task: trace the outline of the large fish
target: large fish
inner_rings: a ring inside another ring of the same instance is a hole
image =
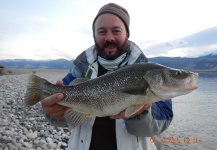
[[[79,80],[71,86],[60,86],[49,83],[48,81],[35,75],[31,75],[29,81],[24,101],[25,106],[32,106],[46,97],[56,93],[62,93],[65,95],[64,99],[57,103],[71,108],[65,112],[65,117],[69,126],[76,126],[95,115],[99,117],[115,115],[126,109],[125,116],[129,117],[136,113],[144,104],[148,104],[173,98],[182,95],[190,93],[197,88],[196,82],[198,78],[198,73],[187,71],[174,69],[154,63],[145,63],[141,64],[135,64],[123,67],[115,71],[106,74],[97,78],[88,80],[89,79]]]

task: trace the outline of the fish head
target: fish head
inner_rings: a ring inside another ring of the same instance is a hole
[[[171,68],[163,67],[162,65],[162,67],[155,69],[154,69],[147,71],[144,77],[147,83],[149,84],[150,88],[150,89],[154,94],[163,99],[170,99],[175,97],[178,96],[187,94],[198,88],[198,87],[196,84],[197,81],[199,76],[198,73],[182,70],[175,69]]]

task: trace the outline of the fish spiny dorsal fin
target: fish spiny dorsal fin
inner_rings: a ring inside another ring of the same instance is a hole
[[[46,83],[50,83],[48,81],[37,76],[33,74],[32,73],[29,77],[29,81],[28,83],[26,92],[24,100],[24,106],[28,107],[33,105],[40,101],[41,99],[42,101],[42,90],[41,85]]]
[[[77,78],[71,82],[70,83],[69,85],[71,86],[79,84],[87,81],[91,79],[88,78]]]

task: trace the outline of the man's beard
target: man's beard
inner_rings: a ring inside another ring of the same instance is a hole
[[[129,43],[127,38],[126,38],[124,43],[121,45],[117,44],[119,43],[113,42],[106,42],[101,49],[98,43],[97,43],[95,39],[94,38],[95,43],[95,47],[97,51],[98,55],[105,59],[109,60],[113,60],[117,58],[128,50],[129,46]],[[109,46],[109,45],[116,46],[117,48],[117,50],[114,55],[107,55],[105,51],[105,48]]]

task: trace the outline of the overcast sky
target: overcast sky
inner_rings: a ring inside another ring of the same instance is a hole
[[[93,45],[92,30],[92,22],[100,7],[112,1],[108,0],[0,0],[0,59],[13,59],[17,58],[34,59],[53,59],[64,58],[70,60],[74,58],[84,50],[92,45]],[[114,2],[126,8],[131,16],[130,33],[130,39],[137,44],[140,48],[145,50],[145,48],[154,43],[170,40],[183,37],[210,27],[217,26],[217,12],[215,0],[115,0]],[[156,53],[150,54],[152,56],[159,56]]]

